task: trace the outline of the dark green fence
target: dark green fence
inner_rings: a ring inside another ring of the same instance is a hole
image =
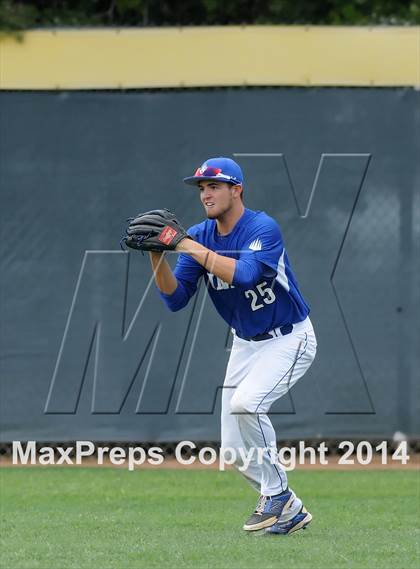
[[[420,225],[418,92],[408,89],[265,89],[91,93],[1,93],[1,242],[1,352],[1,440],[26,439],[64,441],[73,439],[168,441],[184,439],[219,440],[220,389],[229,352],[229,332],[201,291],[185,311],[173,315],[164,308],[152,284],[147,255],[120,252],[118,243],[128,216],[154,207],[172,208],[187,227],[202,219],[201,205],[194,188],[184,187],[181,181],[208,157],[219,155],[237,156],[246,176],[246,206],[265,210],[280,222],[291,261],[303,292],[312,307],[311,317],[318,337],[318,356],[312,368],[287,397],[275,404],[272,416],[280,438],[353,437],[390,437],[399,430],[414,438],[420,434],[419,339],[420,306],[419,249]]]

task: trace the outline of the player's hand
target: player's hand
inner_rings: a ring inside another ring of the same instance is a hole
[[[191,239],[176,217],[175,214],[166,209],[156,209],[140,214],[131,220],[126,230],[127,236],[120,240],[131,248],[144,251],[162,252],[168,250],[175,250],[176,246],[184,239]]]

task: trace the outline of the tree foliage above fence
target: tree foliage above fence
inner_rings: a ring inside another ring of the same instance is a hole
[[[10,31],[36,27],[65,26],[168,26],[211,25],[272,24],[357,25],[386,24],[413,24],[420,23],[420,4],[415,0],[327,0],[311,2],[307,0],[63,0],[0,0],[0,29]]]

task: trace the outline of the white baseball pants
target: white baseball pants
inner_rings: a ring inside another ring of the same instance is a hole
[[[253,449],[276,448],[276,434],[267,414],[273,402],[283,396],[309,368],[315,357],[317,342],[309,316],[304,321],[294,325],[293,331],[289,334],[258,342],[244,340],[234,335],[234,339],[223,388],[221,422],[222,448],[242,449],[246,453]],[[254,452],[254,457],[246,471],[242,473],[258,492],[266,496],[278,495],[288,487],[287,474],[278,461],[274,461],[268,451],[260,451],[260,458]],[[297,510],[301,504],[300,499],[295,499]],[[242,465],[238,457],[237,467]]]

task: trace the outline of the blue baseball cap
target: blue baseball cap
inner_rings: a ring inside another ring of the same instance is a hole
[[[223,157],[216,158],[212,158],[207,160],[198,168],[193,176],[187,177],[183,180],[186,184],[193,185],[197,185],[199,181],[209,180],[213,180],[230,183],[236,185],[242,185],[243,181],[243,174],[241,169],[235,161],[229,158]]]

